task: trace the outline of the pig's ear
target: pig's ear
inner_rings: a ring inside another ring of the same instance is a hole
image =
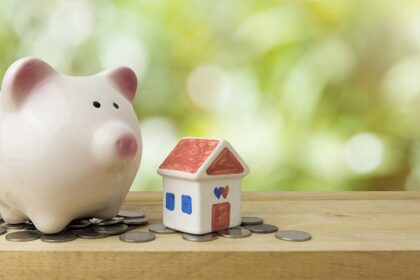
[[[135,72],[128,67],[120,67],[107,72],[106,73],[107,77],[111,82],[112,85],[123,95],[131,102],[132,102],[135,96],[137,88],[137,83],[138,85],[137,78]]]
[[[31,92],[36,87],[49,78],[57,73],[51,66],[39,59],[27,57],[28,58],[22,58],[11,65],[6,72],[2,85],[2,106],[12,110],[17,109]]]

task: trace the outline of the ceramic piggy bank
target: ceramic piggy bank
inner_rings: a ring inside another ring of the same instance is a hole
[[[76,77],[61,75],[43,61],[33,58],[23,58],[10,66],[6,73],[2,84],[0,96],[0,211],[3,218],[7,223],[19,223],[30,219],[39,230],[45,233],[55,233],[63,230],[71,220],[83,217],[109,218],[116,215],[128,192],[140,164],[142,145],[139,124],[131,103],[135,95],[137,87],[137,79],[135,73],[126,66],[84,77]]]

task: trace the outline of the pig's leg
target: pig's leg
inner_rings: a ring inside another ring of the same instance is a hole
[[[5,202],[0,201],[0,211],[1,215],[5,222],[12,224],[15,224],[22,223],[28,220],[28,218],[24,214],[17,210],[11,207],[4,203]]]
[[[36,228],[40,231],[47,234],[51,234],[59,232],[63,230],[71,221],[71,219],[57,213],[52,212],[49,212],[45,213],[38,213],[34,215],[31,219]]]

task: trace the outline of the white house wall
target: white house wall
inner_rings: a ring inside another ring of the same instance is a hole
[[[181,231],[187,231],[191,233],[198,232],[200,231],[200,217],[198,209],[199,193],[199,187],[197,182],[170,177],[163,177],[163,222],[165,226]],[[192,200],[192,214],[183,213],[182,211],[181,196],[183,195],[187,195],[191,196]],[[173,211],[166,209],[166,192],[174,193],[175,197],[175,206]]]
[[[195,181],[180,179],[172,177],[163,177],[163,222],[165,226],[184,232],[188,232],[194,234],[204,234],[212,231],[212,205],[220,203],[229,202],[231,206],[230,221],[230,227],[234,227],[240,225],[241,221],[241,178],[232,179],[220,178],[216,178],[212,180]],[[189,195],[192,199],[192,214],[187,214],[182,212],[181,195]],[[227,185],[229,186],[229,192],[225,200],[222,195],[218,200],[214,193],[214,188],[219,186],[224,187]],[[175,194],[175,206],[173,211],[166,209],[166,191]]]
[[[230,223],[230,227],[240,226],[241,220],[241,178],[232,179],[228,179],[218,179],[202,181],[200,182],[201,194],[201,208],[202,210],[200,214],[201,227],[203,232],[210,232],[212,231],[211,227],[212,209],[213,204],[221,203],[225,202],[229,202],[231,206]],[[229,185],[229,192],[225,200],[222,195],[218,200],[214,193],[214,188],[218,186],[223,186]]]

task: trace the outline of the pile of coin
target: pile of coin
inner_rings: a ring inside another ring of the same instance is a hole
[[[306,232],[290,230],[280,231],[277,226],[269,224],[265,224],[263,219],[258,217],[242,217],[241,226],[233,228],[230,228],[212,233],[202,235],[198,235],[183,233],[182,238],[189,241],[200,242],[211,241],[216,240],[219,236],[223,237],[232,238],[243,238],[250,237],[254,233],[260,234],[275,233],[275,238],[286,241],[306,241],[312,238],[310,234]]]
[[[122,210],[113,218],[103,220],[96,218],[86,218],[74,220],[61,232],[53,234],[46,234],[37,230],[33,224],[29,221],[19,224],[9,224],[2,221],[0,228],[0,234],[6,234],[5,239],[9,241],[19,242],[36,240],[40,238],[43,242],[55,243],[66,242],[74,240],[77,238],[90,239],[98,239],[107,237],[113,235],[120,235],[120,240],[128,242],[145,242],[145,240],[151,241],[150,232],[132,231],[130,239],[124,234],[140,226],[148,224],[149,222],[144,213],[139,211],[134,211]],[[20,229],[20,231],[11,232],[7,234],[7,229]],[[146,234],[147,238],[143,238]]]
[[[103,220],[96,218],[86,218],[74,220],[67,226],[65,230],[55,234],[45,234],[37,230],[33,224],[29,221],[19,224],[8,224],[1,220],[0,235],[5,234],[5,239],[9,241],[17,242],[30,241],[40,239],[45,242],[54,243],[66,242],[74,240],[78,238],[87,239],[98,239],[118,235],[120,240],[124,242],[137,243],[149,242],[155,240],[155,234],[166,234],[179,233],[176,230],[169,228],[162,224],[151,224],[148,229],[148,232],[144,231],[133,230],[141,226],[147,225],[149,221],[143,212],[135,211],[121,210],[116,217]],[[220,237],[233,238],[245,238],[250,236],[254,233],[259,234],[275,233],[275,238],[286,241],[305,241],[309,240],[313,237],[306,232],[291,230],[285,230],[279,231],[278,227],[274,225],[264,223],[264,220],[258,217],[242,217],[241,226],[230,228],[213,233],[198,235],[186,233],[182,233],[182,239],[195,242],[201,242],[214,241]],[[21,230],[6,234],[7,233],[7,229],[16,229]]]
[[[197,235],[185,233],[181,236],[185,240],[199,242],[211,241],[216,240],[219,236],[229,238],[243,238],[250,237],[254,233],[261,233],[259,234],[277,232],[278,230],[277,226],[272,225],[268,224],[264,224],[264,220],[258,217],[242,217],[241,226],[230,228],[212,233],[201,235]]]

